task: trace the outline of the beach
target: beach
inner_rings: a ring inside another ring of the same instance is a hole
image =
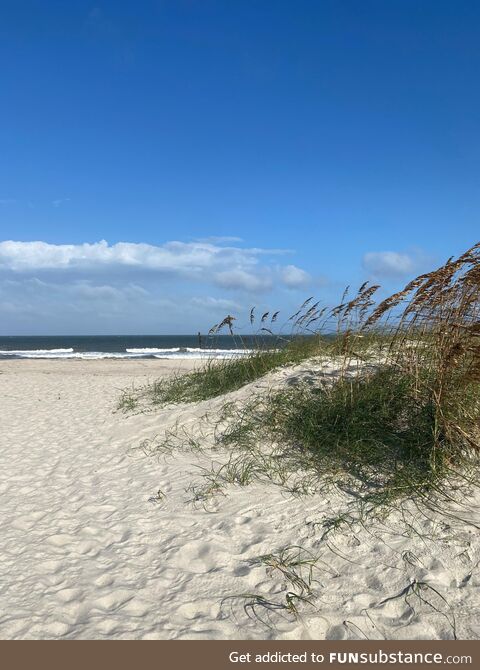
[[[225,457],[222,453],[180,450],[154,457],[138,447],[177,426],[196,427],[205,415],[218,413],[224,398],[173,406],[145,413],[127,413],[117,410],[122,389],[137,387],[174,371],[193,369],[194,361],[152,360],[13,360],[0,362],[0,559],[0,637],[6,639],[351,639],[476,639],[480,636],[480,538],[480,494],[474,492],[448,516],[414,506],[322,537],[322,521],[350,503],[348,493],[329,489],[324,495],[292,495],[273,483],[258,481],[246,486],[231,485],[206,505],[192,503],[191,486],[203,469]],[[285,547],[297,547],[318,559],[312,574],[312,597],[298,603],[298,612],[252,600],[252,594],[261,595],[266,603],[283,604],[291,587],[282,573],[257,558],[278,553]],[[282,383],[293,373],[284,369],[228,395],[233,399],[246,398],[263,385]]]

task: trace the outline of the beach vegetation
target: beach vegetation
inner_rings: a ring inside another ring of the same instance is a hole
[[[365,283],[351,297],[347,288],[339,304],[328,311],[309,297],[289,319],[292,329],[288,337],[278,337],[279,347],[259,348],[244,356],[220,361],[212,359],[191,373],[159,381],[142,391],[151,405],[205,400],[225,395],[283,366],[294,366],[307,361],[329,361],[328,369],[312,366],[303,380],[301,370],[294,384],[260,387],[237,402],[226,399],[215,430],[215,446],[226,451],[228,459],[203,473],[204,485],[194,489],[197,501],[220,492],[229,484],[246,485],[257,479],[269,479],[295,494],[312,493],[328,483],[353,490],[364,505],[393,504],[400,497],[433,499],[435,494],[447,495],[444,484],[469,485],[476,479],[480,442],[480,243],[435,270],[413,279],[404,289],[378,302],[374,299],[379,287]],[[213,336],[226,326],[232,334],[235,320],[230,315],[212,329]],[[261,330],[266,328],[267,312],[260,319]],[[255,317],[253,309],[249,317],[253,325]],[[130,405],[131,394],[123,402]]]
[[[365,501],[391,503],[399,497],[424,496],[444,492],[444,482],[468,483],[476,478],[480,440],[480,245],[476,245],[456,260],[451,259],[443,266],[410,282],[405,289],[375,305],[372,300],[373,290],[365,284],[351,300],[345,299],[332,312],[338,322],[337,337],[329,343],[330,353],[337,361],[337,372],[334,377],[318,374],[316,384],[299,384],[271,391],[242,409],[221,437],[225,446],[242,449],[244,453],[257,444],[281,444],[297,472],[317,473],[320,480],[346,480]],[[311,490],[311,476],[306,488]]]

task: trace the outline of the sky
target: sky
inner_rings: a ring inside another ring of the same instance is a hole
[[[228,313],[244,316],[253,305],[290,314],[311,294],[325,304],[337,304],[346,284],[355,288],[366,280],[381,284],[383,294],[394,291],[415,276],[464,251],[480,239],[480,4],[475,0],[218,0],[163,0],[123,1],[1,0],[0,19],[0,335],[71,334],[163,334],[203,332]]]

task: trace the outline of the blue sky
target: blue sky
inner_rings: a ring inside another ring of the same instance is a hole
[[[99,333],[167,333],[203,331],[227,312],[245,312],[252,304],[288,311],[312,293],[326,303],[335,302],[345,285],[380,280],[387,292],[478,241],[480,201],[480,4],[474,0],[290,0],[93,2],[40,0],[4,0],[0,5],[0,148],[0,334]]]

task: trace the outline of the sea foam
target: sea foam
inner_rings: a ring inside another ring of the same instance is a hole
[[[208,359],[212,358],[227,359],[248,355],[253,350],[243,349],[204,349],[187,347],[151,348],[128,348],[123,352],[81,351],[76,351],[72,348],[58,349],[16,350],[0,350],[0,358],[52,359],[76,359],[87,360],[110,359],[138,359],[142,358],[173,359]]]

